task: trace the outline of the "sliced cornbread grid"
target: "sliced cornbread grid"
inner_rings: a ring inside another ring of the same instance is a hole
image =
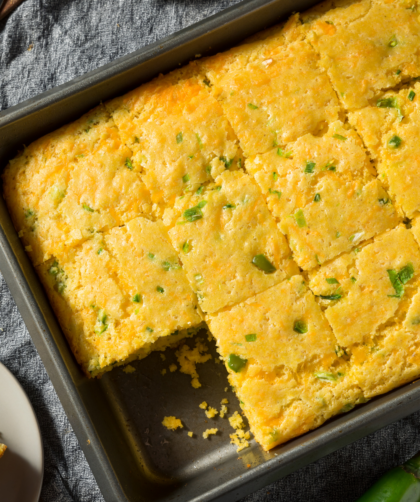
[[[290,250],[283,235],[277,230],[275,222],[268,210],[260,191],[252,178],[241,172],[232,172],[226,171],[216,179],[216,183],[208,186],[203,191],[177,199],[173,210],[169,210],[165,213],[164,222],[169,228],[169,236],[182,261],[192,287],[198,296],[200,305],[204,312],[214,312],[224,307],[241,301],[299,272],[291,257]]]
[[[212,180],[226,169],[236,169],[241,166],[243,160],[237,139],[219,104],[207,90],[208,82],[205,76],[195,71],[195,66],[191,65],[184,70],[178,70],[167,76],[158,78],[123,97],[107,104],[126,144],[130,146],[134,154],[132,159],[133,169],[142,173],[142,178],[150,191],[156,214],[160,215],[164,209],[172,207],[176,197],[198,189],[201,184]]]
[[[121,141],[116,127],[103,107],[99,106],[74,123],[34,143],[24,150],[22,154],[10,162],[3,175],[4,196],[11,212],[15,227],[35,265],[49,259],[56,253],[62,253],[90,238],[98,231],[103,231],[122,224],[138,216],[151,217],[151,202],[149,194],[138,174],[132,172],[129,162],[131,152]]]
[[[418,356],[418,348],[420,341],[418,334],[417,319],[419,314],[420,296],[418,289],[420,282],[420,250],[412,231],[402,226],[385,233],[354,252],[343,255],[310,274],[310,287],[318,299],[332,328],[341,350],[350,357],[351,373],[367,398],[387,391],[412,379],[420,373],[420,360]]]
[[[87,375],[94,376],[168,346],[196,333],[206,320],[228,370],[229,378],[258,442],[267,450],[322,424],[327,419],[420,376],[420,176],[420,115],[418,102],[420,90],[420,25],[417,2],[402,0],[331,0],[257,35],[225,53],[194,62],[94,109],[81,119],[33,143],[9,164],[3,176],[4,195],[17,231],[45,287],[74,354]],[[196,364],[211,358],[198,344],[194,350],[182,345],[176,354],[182,372],[191,375],[193,388],[200,389]],[[248,437],[241,427],[231,441],[245,448]],[[170,429],[183,428],[181,420],[168,415],[163,424]],[[212,407],[206,411],[208,418],[219,413]],[[205,438],[219,430],[207,429]]]
[[[314,428],[333,415],[363,400],[362,392],[350,375],[349,363],[336,355],[336,340],[312,293],[308,289],[302,276],[295,276],[231,308],[206,317],[210,329],[217,341],[218,347],[228,369],[230,382],[238,396],[256,439],[267,450],[291,438]]]
[[[371,237],[397,225],[399,220],[390,198],[377,179],[359,137],[354,130],[345,127],[340,121],[331,124],[326,134],[319,138],[309,134],[288,145],[286,149],[278,148],[264,154],[249,158],[245,161],[246,168],[255,178],[267,200],[268,206],[279,223],[279,227],[287,237],[295,259],[302,269],[310,269],[348,250]]]
[[[95,376],[111,369],[113,365],[144,357],[152,350],[159,350],[178,341],[186,335],[194,334],[202,321],[195,296],[190,287],[174,249],[171,245],[162,223],[138,217],[125,225],[99,235],[67,253],[41,264],[37,269],[77,360],[88,374]]]

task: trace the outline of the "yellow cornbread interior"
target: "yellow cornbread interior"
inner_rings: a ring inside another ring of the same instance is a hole
[[[318,426],[331,417],[419,376],[420,276],[420,111],[420,34],[418,2],[386,0],[330,0],[301,15],[295,14],[286,22],[257,35],[229,51],[191,63],[92,110],[81,119],[32,143],[10,162],[3,175],[3,192],[16,230],[41,279],[72,350],[86,374],[92,377],[177,342],[201,329],[204,318],[214,337],[255,438],[267,450]],[[196,364],[209,356],[183,347],[177,353],[183,371],[191,376],[196,393],[200,391]],[[231,441],[244,446],[248,438],[241,427]],[[175,417],[169,416],[165,425],[174,426]]]

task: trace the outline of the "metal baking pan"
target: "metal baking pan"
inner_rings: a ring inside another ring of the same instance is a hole
[[[156,353],[134,364],[137,372],[127,375],[119,367],[99,380],[88,380],[81,372],[71,353],[39,281],[14,229],[4,203],[0,197],[0,269],[9,287],[107,502],[234,501],[331,452],[419,409],[420,405],[420,382],[409,384],[330,421],[318,429],[265,453],[256,443],[239,454],[229,442],[230,428],[226,419],[212,419],[205,423],[203,411],[197,405],[205,399],[212,406],[219,405],[222,397],[228,397],[230,413],[240,408],[231,391],[223,392],[227,384],[226,372],[222,364],[208,362],[199,368],[202,389],[191,388],[189,377],[178,372],[163,377],[159,372],[171,362],[172,353],[164,363]],[[252,34],[283,19],[293,11],[301,11],[317,3],[312,0],[248,0],[158,42],[30,100],[0,113],[0,170],[26,144],[76,118],[100,102],[124,93],[159,74],[171,70],[201,54],[205,55],[226,49]],[[161,424],[164,415],[174,415],[183,419],[185,426],[197,435],[189,439],[184,432],[167,432]],[[221,432],[205,441],[200,436],[207,427],[218,427]]]

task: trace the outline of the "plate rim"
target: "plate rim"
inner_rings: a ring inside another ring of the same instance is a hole
[[[32,413],[40,441],[41,459],[40,479],[38,489],[35,495],[36,496],[35,500],[39,502],[43,485],[45,470],[45,459],[43,438],[42,435],[38,419],[31,401],[28,396],[25,390],[17,378],[12,372],[5,364],[0,361],[0,372],[2,368],[6,371],[22,393]]]

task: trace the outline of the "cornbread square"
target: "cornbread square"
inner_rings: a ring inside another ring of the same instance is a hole
[[[281,146],[297,139],[307,133],[321,133],[328,124],[338,119],[340,112],[337,98],[326,73],[318,65],[318,56],[309,43],[302,40],[297,40],[285,45],[269,46],[264,50],[256,43],[254,50],[249,50],[248,46],[240,47],[205,60],[202,64],[211,85],[211,91],[220,103],[239,140],[245,156],[251,156],[268,151],[276,146]]]
[[[396,92],[387,92],[373,101],[372,105],[350,114],[349,119],[362,137],[372,156],[376,161],[380,180],[389,192],[401,214],[411,218],[420,208],[420,183],[419,174],[420,145],[418,140],[420,133],[420,108],[419,104],[420,84],[415,82],[413,85]]]
[[[311,28],[312,33],[307,39],[321,55],[320,64],[327,72],[340,98],[348,110],[353,110],[367,106],[373,98],[383,90],[389,89],[409,79],[420,75],[420,62],[418,50],[420,43],[420,25],[416,2],[395,0],[362,0],[330,11],[312,21]],[[302,17],[307,21],[311,21],[311,15]]]
[[[420,283],[420,250],[411,231],[402,225],[377,237],[371,242],[349,254],[344,254],[335,260],[310,273],[310,288],[318,298],[340,346],[347,348],[357,344],[364,344],[376,337],[380,337],[384,328],[397,322],[402,311],[406,313]]]
[[[127,162],[131,155],[130,150],[121,142],[117,129],[104,108],[100,106],[90,112],[77,122],[37,141],[24,150],[22,154],[10,162],[3,175],[4,196],[10,211],[15,227],[35,265],[63,254],[69,249],[92,237],[95,232],[104,231],[124,223],[138,216],[151,213],[152,206],[149,193],[137,173],[133,172]]]
[[[227,367],[230,382],[237,394],[257,441],[267,450],[317,426],[333,415],[346,410],[363,400],[362,392],[349,375],[350,368],[346,359],[336,354],[336,341],[325,317],[301,276],[295,276],[241,303],[214,315],[208,315],[206,319]]]
[[[162,223],[139,217],[118,228],[99,234],[60,257],[39,265],[37,269],[54,309],[76,358],[87,375],[97,376],[117,365],[145,357],[151,350],[160,350],[189,334],[193,334],[202,321],[196,298],[190,287],[175,251],[172,247]]]
[[[258,188],[251,177],[243,173],[227,171],[218,177],[215,184],[209,185],[203,190],[177,199],[174,209],[165,212],[164,222],[169,228],[169,236],[182,261],[193,290],[197,293],[202,310],[211,313],[229,305],[237,303],[299,272],[292,259],[290,250],[283,235],[279,232]]]
[[[286,146],[288,150],[276,149],[246,160],[245,167],[255,178],[266,198],[268,206],[278,222],[281,230],[287,237],[296,261],[301,268],[308,270],[349,250],[360,243],[398,224],[399,219],[388,195],[375,177],[375,173],[365,152],[360,138],[354,130],[345,127],[340,121],[331,124],[326,134],[319,138],[309,134]]]
[[[167,76],[161,77],[133,91],[125,96],[107,104],[125,142],[133,151],[132,165],[134,170],[142,173],[142,178],[150,191],[156,214],[160,214],[163,209],[173,206],[176,197],[195,190],[202,184],[212,180],[226,169],[236,169],[243,162],[237,139],[219,104],[208,90],[206,77],[194,71],[195,65],[185,70],[178,70]]]

